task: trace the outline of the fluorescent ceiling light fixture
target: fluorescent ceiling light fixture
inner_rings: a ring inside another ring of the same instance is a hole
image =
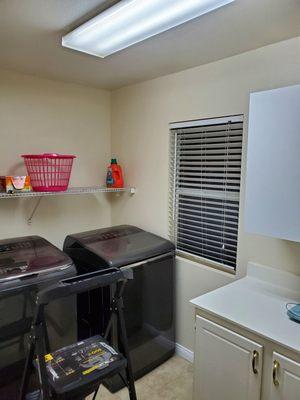
[[[236,0],[122,0],[116,4],[74,30],[62,38],[62,46],[103,58],[107,56],[160,33],[228,4]]]

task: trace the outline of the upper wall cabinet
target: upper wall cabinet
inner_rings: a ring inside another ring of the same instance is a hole
[[[245,219],[246,229],[249,232],[300,242],[300,85],[250,94],[250,102],[247,163]]]

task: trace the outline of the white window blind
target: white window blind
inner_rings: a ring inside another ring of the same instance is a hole
[[[203,120],[174,123],[170,124],[170,232],[179,254],[196,256],[225,267],[235,269],[236,265],[239,211],[239,200],[241,169],[243,128],[243,115]]]

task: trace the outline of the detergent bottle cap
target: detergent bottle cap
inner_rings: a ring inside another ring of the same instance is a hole
[[[116,158],[112,158],[111,160],[111,164],[117,164],[117,159]]]

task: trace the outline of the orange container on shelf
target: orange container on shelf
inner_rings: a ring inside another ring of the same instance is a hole
[[[113,158],[112,160],[111,158],[111,163],[108,168],[106,181],[107,187],[116,188],[123,188],[124,186],[124,182],[122,170],[121,166],[117,163],[117,159]]]
[[[29,176],[0,176],[0,191],[4,191],[7,193],[27,192],[32,191],[32,189]]]

